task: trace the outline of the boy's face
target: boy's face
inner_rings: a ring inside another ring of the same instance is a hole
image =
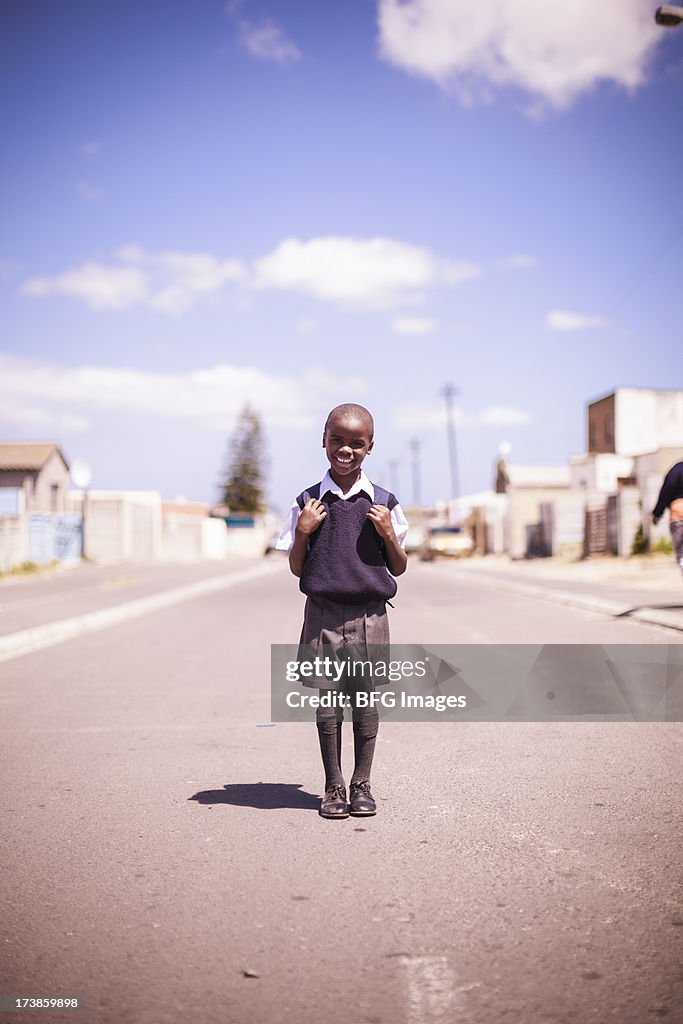
[[[362,419],[352,416],[334,416],[329,422],[323,437],[323,444],[330,464],[332,477],[337,484],[353,483],[359,473],[363,461],[372,449],[373,442],[369,434],[368,424]]]

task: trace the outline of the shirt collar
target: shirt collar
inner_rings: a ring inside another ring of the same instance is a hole
[[[344,499],[348,499],[362,490],[368,495],[372,502],[374,502],[374,489],[373,485],[363,470],[361,469],[359,478],[354,484],[349,491],[344,494],[339,486],[333,480],[328,470],[320,485],[320,496],[322,497],[326,491],[339,496]]]

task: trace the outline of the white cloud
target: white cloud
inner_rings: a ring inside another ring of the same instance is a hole
[[[247,398],[270,424],[291,428],[313,428],[329,405],[334,405],[342,393],[365,394],[367,384],[361,379],[315,369],[296,376],[270,374],[256,368],[221,364],[182,373],[166,373],[127,368],[86,365],[74,367],[4,355],[0,355],[0,420],[21,425],[31,425],[46,429],[50,423],[69,431],[87,429],[87,412],[111,410],[137,412],[155,416],[194,421],[210,428],[223,430],[231,428],[236,413]]]
[[[547,4],[537,0],[477,0],[378,0],[379,50],[381,58],[409,72],[433,80],[444,89],[454,91],[465,104],[489,98],[493,89],[512,86],[522,89],[542,104],[562,109],[604,79],[631,90],[644,83],[648,60],[662,34],[654,22],[652,4],[647,0],[571,0]]]
[[[149,301],[150,307],[164,313],[175,314],[183,313],[193,307],[201,296],[220,291],[228,284],[243,281],[246,275],[246,268],[237,260],[219,260],[212,256],[204,253],[188,253],[169,251],[150,261],[150,267],[166,280],[165,284],[152,295]]]
[[[133,267],[108,266],[97,263],[86,263],[80,267],[69,270],[54,277],[38,277],[27,280],[22,286],[21,293],[34,297],[39,297],[54,294],[70,295],[84,300],[91,308],[99,310],[109,309],[120,310],[142,303],[148,298],[149,288],[145,274]]]
[[[474,414],[467,414],[458,406],[453,407],[453,420],[457,429],[471,429],[484,427],[519,426],[532,422],[532,414],[511,406],[491,405]],[[396,427],[406,429],[444,429],[448,420],[444,400],[436,397],[432,402],[414,402],[401,404],[394,408],[393,422]]]
[[[553,311],[547,314],[546,321],[546,326],[552,330],[561,332],[565,332],[605,327],[607,322],[603,317],[595,315],[585,315],[567,311]]]
[[[31,296],[62,294],[78,297],[95,310],[122,310],[142,305],[166,314],[177,315],[191,309],[203,296],[222,290],[227,284],[241,282],[246,277],[246,268],[237,260],[220,260],[208,254],[173,251],[150,253],[135,244],[119,249],[114,256],[125,266],[88,263],[53,277],[38,277],[27,280],[21,288],[22,293]]]
[[[306,294],[318,299],[363,308],[385,308],[424,301],[426,290],[438,287],[453,287],[480,274],[476,264],[440,259],[426,249],[388,238],[357,238],[329,236],[305,240],[288,237],[262,258],[255,260],[250,267],[238,259],[221,259],[207,253],[174,250],[151,252],[136,244],[129,244],[114,252],[115,264],[87,263],[52,277],[35,277],[23,282],[21,293],[35,297],[57,294],[76,296],[96,310],[121,310],[143,305],[165,315],[182,315],[208,296],[221,293],[230,284],[257,291],[282,290]]]
[[[437,258],[429,250],[387,238],[366,239],[338,236],[328,236],[303,241],[297,238],[286,238],[270,253],[255,263],[254,287],[262,289],[279,289],[301,292],[322,300],[372,308],[382,308],[424,300],[424,290],[439,285],[454,285],[479,275],[479,268],[470,263],[445,261]]]
[[[57,410],[49,410],[43,407],[29,405],[24,402],[19,402],[9,394],[3,394],[0,415],[0,422],[31,431],[35,434],[51,435],[84,433],[91,427],[88,420],[82,416]]]
[[[434,319],[426,317],[413,317],[406,316],[394,318],[391,323],[391,328],[395,333],[413,335],[426,335],[431,333],[437,328],[437,323]]]
[[[269,18],[257,24],[246,20],[240,20],[238,38],[241,45],[253,56],[260,59],[272,61],[282,65],[291,63],[301,58],[301,52],[292,41],[288,39],[283,29]]]
[[[517,254],[506,258],[502,261],[502,265],[511,269],[527,269],[536,266],[537,262],[535,258],[529,255]]]

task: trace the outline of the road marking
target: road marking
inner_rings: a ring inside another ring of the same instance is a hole
[[[429,956],[402,958],[407,990],[407,1024],[438,1024],[453,1020],[453,1012],[462,1008],[462,999],[454,984],[455,980],[454,972],[445,957]]]
[[[607,598],[578,591],[566,591],[559,589],[524,583],[517,580],[505,580],[484,570],[457,568],[452,572],[455,579],[473,579],[481,586],[496,590],[514,593],[524,597],[557,603],[595,614],[605,615],[614,619],[625,618],[665,630],[683,631],[683,620],[677,614],[644,606],[633,607],[622,600],[617,601]],[[439,572],[432,566],[427,566],[426,571]]]
[[[134,619],[181,602],[229,588],[236,585],[281,570],[280,564],[266,563],[246,570],[204,580],[119,604],[96,612],[88,613],[19,631],[0,638],[0,662],[11,660],[77,637],[83,636],[122,622]]]

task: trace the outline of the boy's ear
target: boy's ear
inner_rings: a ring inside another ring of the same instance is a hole
[[[373,448],[374,444],[374,440],[372,440],[369,445],[367,450],[367,454],[370,454]]]

